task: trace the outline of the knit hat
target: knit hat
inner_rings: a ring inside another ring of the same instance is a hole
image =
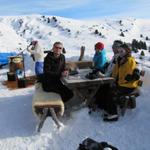
[[[104,49],[104,44],[100,42],[99,42],[95,44],[95,49],[101,50]]]
[[[115,48],[113,49],[118,48],[123,44],[123,42],[119,40],[115,40],[112,46],[112,48]]]

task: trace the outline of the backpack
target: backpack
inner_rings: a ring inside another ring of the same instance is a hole
[[[106,142],[98,142],[90,138],[86,138],[86,139],[81,142],[83,143],[80,143],[78,148],[76,149],[79,150],[119,150],[117,148],[111,145]]]

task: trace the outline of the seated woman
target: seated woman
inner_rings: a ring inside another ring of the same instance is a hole
[[[119,55],[118,56],[118,51],[121,44],[122,46],[123,42],[119,40],[115,40],[113,43],[112,48],[113,54],[114,54],[111,60],[110,61],[109,63],[108,61],[107,68],[105,70],[105,76],[111,76],[112,75],[112,71],[117,61],[117,59]]]
[[[115,80],[115,86],[111,87],[108,88],[106,92],[105,90],[105,95],[103,95],[103,99],[101,98],[100,93],[102,93],[101,89],[99,89],[99,93],[97,95],[96,99],[102,102],[100,107],[107,113],[104,116],[103,120],[106,121],[117,121],[118,119],[117,105],[116,100],[115,100],[117,96],[124,94],[127,94],[131,92],[138,87],[138,81],[139,83],[140,74],[138,70],[137,72],[137,67],[135,59],[131,55],[131,51],[130,47],[126,44],[122,44],[119,49],[119,56],[117,60],[117,62],[113,69],[112,76]]]

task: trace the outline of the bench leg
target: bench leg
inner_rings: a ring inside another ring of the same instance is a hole
[[[40,120],[37,130],[37,132],[40,132],[41,128],[42,128],[47,116],[48,110],[48,108],[44,108],[43,110],[43,114]]]
[[[128,107],[128,103],[129,99],[125,99],[127,98],[123,99],[123,104],[121,110],[121,115],[124,116],[127,108]]]
[[[49,108],[50,110],[51,116],[58,128],[62,127],[61,126],[61,124],[57,117],[56,113],[55,112],[54,108]]]
[[[129,104],[128,108],[129,107],[131,109],[137,108],[136,107],[136,99],[134,96],[130,97]]]

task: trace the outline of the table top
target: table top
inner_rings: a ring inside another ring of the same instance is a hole
[[[79,72],[79,73],[75,75],[69,75],[69,76],[62,79],[62,82],[67,86],[72,87],[76,87],[74,86],[79,87],[85,87],[90,85],[94,85],[103,84],[111,83],[115,80],[111,77],[101,77],[96,79],[92,79],[92,80],[86,78],[85,75],[89,73],[91,70],[89,69],[81,69],[77,71]]]

